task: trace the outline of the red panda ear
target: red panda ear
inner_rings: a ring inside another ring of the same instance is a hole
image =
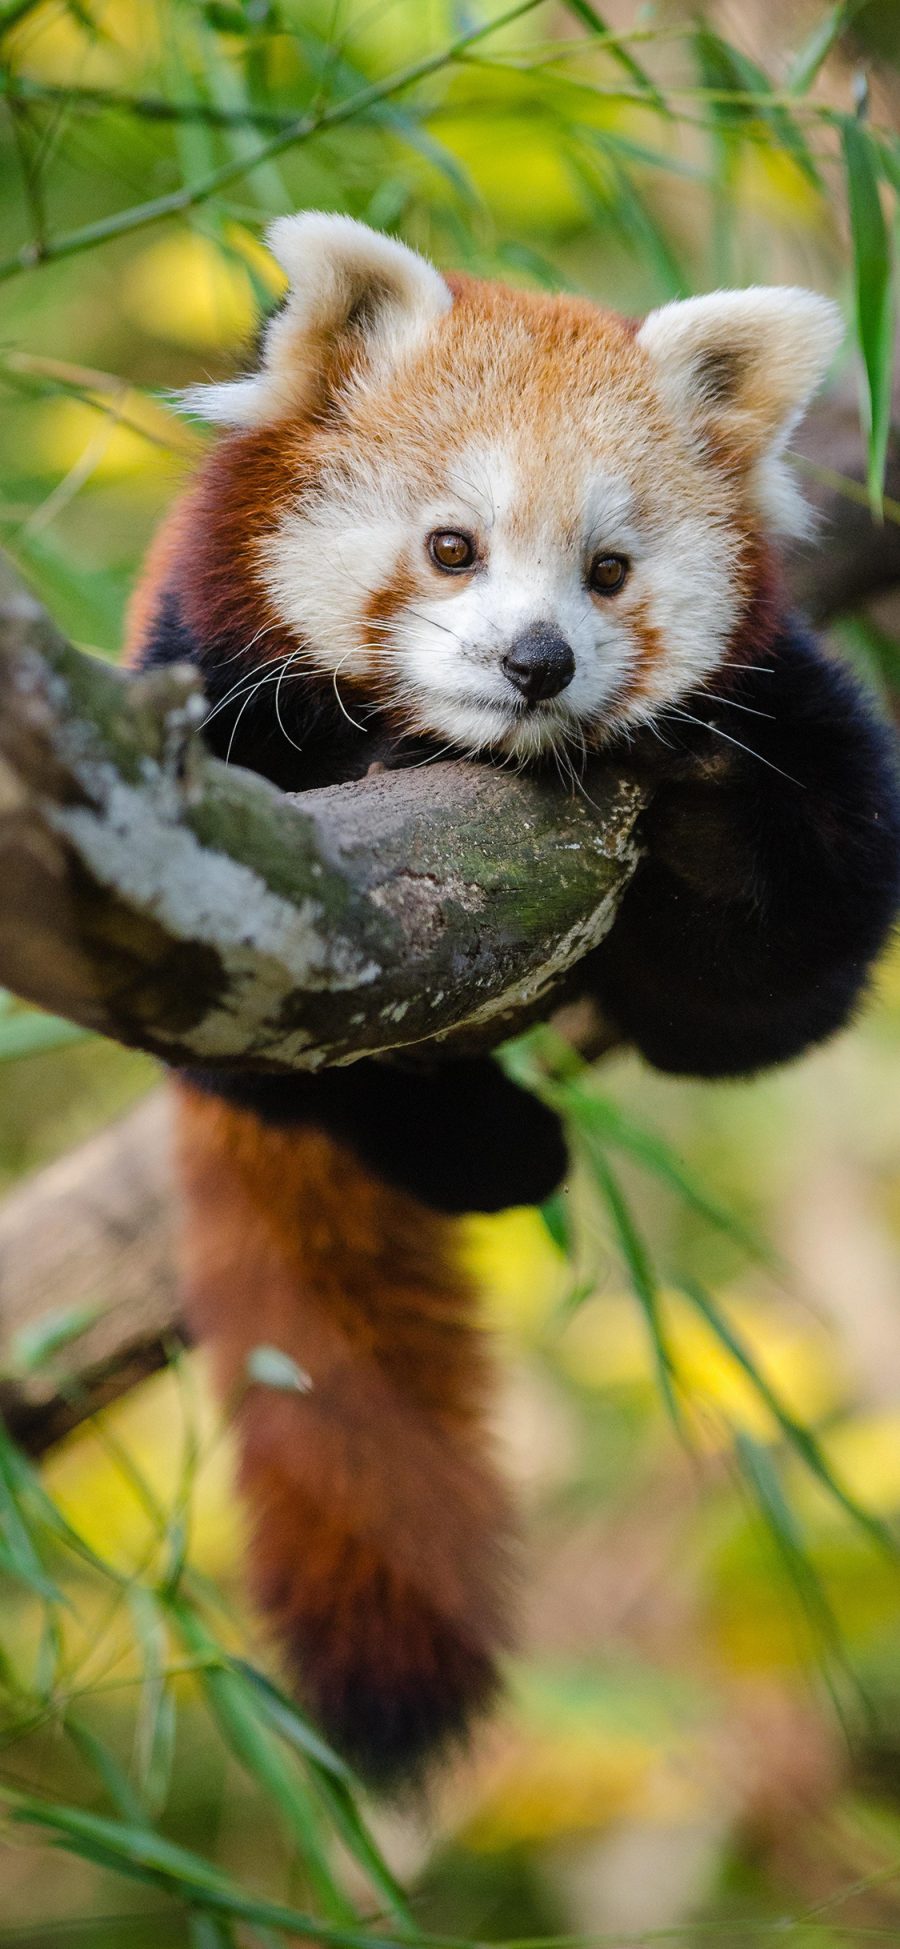
[[[284,301],[266,328],[259,371],[235,381],[191,388],[181,395],[182,402],[205,419],[232,426],[259,426],[303,410],[319,393],[327,370],[338,366],[343,351],[360,367],[387,369],[424,336],[430,326],[453,303],[450,290],[438,272],[412,249],[345,216],[309,212],[276,220],[267,233],[268,245],[290,280]]]
[[[791,531],[805,524],[803,505],[781,458],[790,434],[826,373],[844,332],[837,306],[817,294],[794,287],[752,287],[744,290],[719,292],[670,304],[649,314],[636,338],[655,365],[657,386],[669,406],[711,456],[750,476],[762,512],[777,526]]]

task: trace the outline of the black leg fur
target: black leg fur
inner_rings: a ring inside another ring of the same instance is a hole
[[[699,724],[674,711],[659,728],[674,747],[646,822],[647,857],[629,887],[610,935],[585,964],[586,985],[620,1029],[659,1069],[698,1076],[743,1075],[796,1056],[846,1023],[864,989],[872,962],[886,941],[900,904],[900,802],[895,739],[847,671],[822,652],[798,625],[787,626],[760,670],[721,674],[717,699],[697,695],[683,707]]]

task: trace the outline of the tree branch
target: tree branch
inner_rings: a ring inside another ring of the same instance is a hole
[[[174,1233],[174,1201],[168,1143],[168,1106],[165,1093],[158,1090],[112,1125],[14,1189],[0,1205],[0,1366],[0,1411],[12,1435],[35,1454],[164,1364],[180,1321]],[[30,1371],[19,1350],[37,1321],[82,1310],[95,1321],[63,1347],[58,1356]]]
[[[196,733],[205,711],[194,673],[183,669],[130,677],[72,649],[20,583],[0,568],[0,981],[34,1003],[173,1063],[272,1069],[309,1068],[426,1042],[490,1047],[547,1009],[576,962],[603,937],[638,854],[632,831],[644,799],[637,785],[609,767],[598,766],[590,782],[591,802],[544,780],[516,778],[487,765],[447,764],[385,774],[289,800],[262,779],[211,758]]]

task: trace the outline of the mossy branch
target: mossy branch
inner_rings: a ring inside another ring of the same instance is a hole
[[[71,648],[7,565],[0,565],[0,981],[31,1002],[175,1064],[286,1069],[309,1068],[423,1043],[489,1047],[548,1009],[578,959],[603,936],[638,856],[633,830],[644,799],[637,784],[609,767],[597,766],[586,796],[484,765],[443,764],[367,777],[358,783],[288,798],[259,778],[210,757],[198,733],[205,707],[194,673],[179,668],[145,677],[125,674]]]

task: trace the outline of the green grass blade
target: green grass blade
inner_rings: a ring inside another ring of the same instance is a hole
[[[11,1340],[9,1371],[19,1376],[32,1375],[49,1360],[87,1332],[100,1317],[102,1309],[95,1305],[74,1305],[49,1312],[33,1323],[20,1329]]]
[[[345,1762],[326,1744],[294,1702],[265,1676],[243,1660],[228,1661],[257,1695],[261,1712],[275,1731],[311,1765],[318,1792],[347,1848],[368,1875],[376,1892],[383,1898],[410,1935],[418,1936],[418,1930],[402,1889],[363,1822],[356,1805],[352,1790],[352,1774]]]
[[[31,1510],[43,1531],[70,1550],[81,1560],[107,1578],[121,1581],[112,1566],[99,1556],[62,1513],[46,1492],[38,1472],[13,1441],[0,1417],[0,1491],[5,1480],[20,1512],[25,1507]]]
[[[170,1599],[167,1607],[188,1654],[200,1664],[200,1681],[210,1711],[227,1746],[265,1794],[297,1848],[303,1870],[324,1914],[332,1921],[354,1923],[359,1915],[334,1878],[321,1832],[318,1811],[307,1788],[292,1768],[260,1711],[257,1694],[242,1672],[228,1661],[191,1606],[182,1598]]]
[[[809,1470],[845,1512],[883,1549],[896,1560],[900,1551],[900,1543],[892,1534],[888,1526],[857,1502],[841,1485],[833,1473],[813,1433],[790,1414],[731,1323],[715,1304],[710,1295],[693,1279],[683,1277],[679,1282],[680,1289],[700,1313],[715,1335],[750,1381],[787,1440]]]
[[[570,1213],[564,1193],[558,1190],[539,1207],[539,1216],[550,1239],[556,1248],[568,1259],[574,1256],[575,1243]]]
[[[92,1729],[72,1714],[67,1713],[64,1722],[65,1732],[78,1753],[98,1778],[115,1812],[127,1823],[139,1826],[145,1822],[145,1809],[127,1774],[110,1748]]]
[[[60,1605],[64,1602],[63,1592],[47,1572],[32,1528],[25,1516],[21,1497],[17,1492],[17,1482],[6,1431],[0,1443],[0,1563],[7,1573],[50,1603]]]
[[[666,110],[664,97],[647,72],[621,40],[616,39],[602,15],[588,0],[565,0],[566,10],[593,34],[608,42],[607,53],[647,97],[650,104],[659,109]]]
[[[773,1540],[788,1577],[795,1590],[813,1634],[826,1656],[819,1658],[819,1667],[837,1716],[849,1741],[849,1732],[843,1703],[835,1685],[832,1663],[840,1668],[868,1710],[868,1700],[857,1676],[849,1662],[840,1629],[817,1572],[808,1554],[802,1529],[784,1494],[775,1464],[767,1449],[744,1430],[736,1430],[734,1437],[735,1456],[746,1484]]]
[[[628,1154],[659,1178],[705,1221],[731,1239],[753,1258],[774,1270],[779,1270],[779,1262],[772,1247],[725,1206],[719,1204],[680,1162],[666,1141],[633,1121],[608,1098],[595,1096],[585,1089],[572,1084],[565,1086],[562,1101],[569,1112],[591,1123],[600,1136]]]
[[[808,36],[791,63],[787,78],[787,91],[799,97],[807,93],[836,42],[868,0],[838,0],[838,4],[829,9],[813,26]]]
[[[806,179],[819,192],[822,188],[821,177],[804,136],[793,117],[783,105],[771,99],[774,93],[771,78],[750,57],[707,27],[702,25],[693,37],[704,85],[715,93],[734,96],[734,100],[710,101],[712,117],[738,132],[743,124],[760,123],[769,133],[774,149],[781,149],[789,156]]]
[[[99,1816],[65,1804],[47,1802],[0,1782],[0,1802],[14,1823],[36,1827],[51,1835],[73,1853],[137,1881],[163,1888],[167,1893],[203,1911],[222,1914],[335,1949],[409,1949],[394,1936],[357,1929],[336,1928],[303,1911],[248,1895],[222,1872],[196,1853],[149,1830]],[[432,1938],[436,1948],[442,1939]]]
[[[842,142],[853,248],[856,325],[866,379],[866,415],[868,426],[868,486],[871,505],[876,513],[881,513],[890,418],[893,351],[893,309],[891,245],[881,200],[879,181],[879,152],[864,128],[855,120],[847,117],[842,124]]]
[[[0,1023],[0,1062],[11,1062],[37,1055],[59,1051],[89,1038],[91,1032],[77,1025],[39,1011],[25,1010],[5,1015]]]
[[[144,1809],[156,1815],[162,1811],[168,1798],[174,1757],[176,1726],[175,1698],[167,1678],[169,1639],[165,1621],[153,1593],[137,1585],[129,1593],[129,1605],[143,1661],[142,1679],[134,1739],[134,1769],[140,1801]]]
[[[676,1392],[677,1372],[664,1329],[659,1288],[649,1252],[639,1232],[621,1188],[602,1150],[588,1132],[582,1132],[582,1146],[605,1205],[619,1251],[647,1324],[662,1394],[671,1419],[680,1438],[684,1438],[684,1426]]]
[[[221,1916],[201,1913],[190,1917],[190,1941],[191,1949],[237,1949],[238,1940],[231,1924],[227,1919]]]

